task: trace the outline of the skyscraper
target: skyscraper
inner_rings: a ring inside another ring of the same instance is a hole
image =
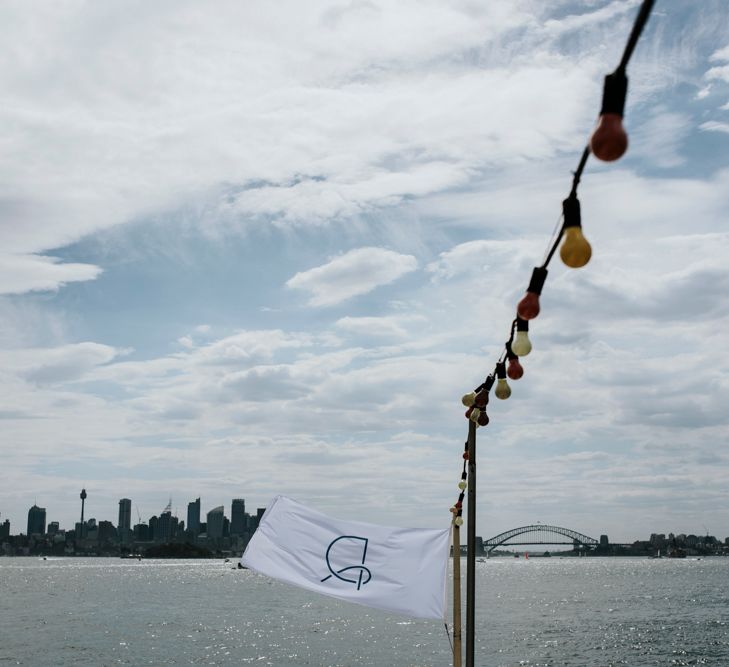
[[[245,499],[232,499],[231,511],[230,534],[232,536],[244,534],[246,530],[245,507]]]
[[[127,498],[119,499],[118,537],[122,544],[124,544],[130,541],[131,533],[131,517],[132,505],[131,500]]]
[[[28,511],[27,534],[29,536],[36,534],[41,535],[45,534],[46,522],[46,508],[41,508],[34,504]]]
[[[193,502],[189,502],[187,510],[187,530],[191,532],[196,537],[200,532],[200,499],[199,497]]]
[[[223,537],[224,525],[224,506],[219,506],[207,513],[207,538],[210,540],[220,539]]]

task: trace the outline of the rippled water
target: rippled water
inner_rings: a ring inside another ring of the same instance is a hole
[[[0,558],[0,665],[58,666],[63,665],[302,665],[449,666],[451,650],[442,624],[396,616],[308,593],[218,561],[136,561],[108,559],[68,559]],[[502,559],[478,563],[476,664],[490,667],[533,666],[605,667],[613,665],[729,665],[729,559],[674,560],[628,559]]]

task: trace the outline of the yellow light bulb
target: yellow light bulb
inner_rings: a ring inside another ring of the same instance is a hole
[[[528,355],[532,349],[532,345],[529,339],[527,331],[517,331],[511,346],[514,353],[519,357],[523,357]]]
[[[462,398],[462,402],[464,406],[469,407],[473,406],[475,402],[476,396],[476,392],[472,392],[465,394]]]
[[[460,517],[456,517],[454,522],[455,524],[455,525],[459,527],[463,525],[463,519]]]
[[[495,394],[497,398],[504,400],[509,398],[512,392],[510,387],[506,379],[498,378],[497,385],[495,390]]]
[[[465,490],[467,485],[467,482],[463,480],[461,480],[458,484],[458,488],[461,490]]]
[[[591,257],[591,246],[583,234],[580,226],[571,226],[564,229],[565,238],[560,249],[560,256],[564,264],[572,268],[579,268],[587,264]]]

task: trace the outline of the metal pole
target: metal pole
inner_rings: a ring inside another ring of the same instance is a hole
[[[461,628],[461,585],[460,562],[461,558],[460,539],[460,528],[454,521],[452,529],[453,533],[453,667],[462,667],[462,651],[461,647],[462,643]]]
[[[466,667],[474,667],[474,636],[475,608],[475,573],[476,519],[476,424],[469,419],[468,444],[468,490],[467,497],[468,501],[467,556],[467,581],[466,604]]]

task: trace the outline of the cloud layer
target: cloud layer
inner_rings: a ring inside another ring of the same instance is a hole
[[[0,9],[3,140],[0,155],[0,442],[3,459],[0,510],[18,529],[34,497],[67,526],[76,518],[78,489],[86,484],[91,514],[113,519],[118,497],[132,497],[145,516],[161,510],[171,494],[179,510],[197,494],[211,507],[242,495],[255,507],[282,491],[337,515],[404,525],[440,525],[456,495],[465,428],[460,397],[492,370],[532,267],[540,262],[599,105],[602,76],[614,68],[637,6],[637,1],[484,3],[320,2],[263,7],[222,2],[214,11],[195,3],[122,5],[68,2],[39,13],[19,4]],[[729,533],[727,433],[727,265],[729,79],[726,11],[719,0],[656,11],[632,60],[626,122],[631,135],[631,152],[616,166],[590,161],[580,188],[585,232],[593,245],[593,261],[579,273],[552,263],[524,379],[514,384],[512,400],[491,402],[491,425],[481,433],[479,532],[485,536],[537,519],[626,540],[671,530]]]

